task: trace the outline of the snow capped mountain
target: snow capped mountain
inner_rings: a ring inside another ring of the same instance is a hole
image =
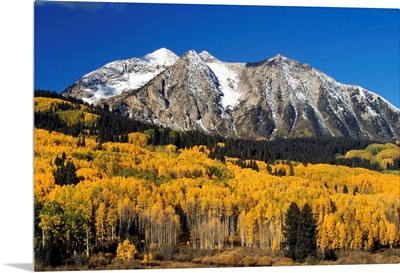
[[[143,121],[182,130],[201,130],[212,133],[243,138],[308,137],[343,136],[357,138],[387,141],[400,138],[400,110],[376,94],[359,87],[339,83],[330,77],[307,64],[302,64],[279,54],[276,56],[257,63],[230,63],[221,61],[206,51],[200,53],[190,50],[180,58],[167,49],[163,48],[140,58],[112,62],[84,76],[63,93],[74,96],[95,104],[108,104],[112,110],[122,113]]]
[[[161,48],[151,53],[146,55],[142,58],[141,57],[142,60],[154,65],[159,65],[165,67],[167,67],[172,65],[180,58],[171,51],[165,48]]]
[[[183,130],[203,130],[210,133],[219,133],[224,135],[228,134],[232,131],[229,116],[226,116],[220,104],[220,99],[223,95],[220,89],[219,81],[215,74],[202,58],[195,51],[191,50],[185,54],[176,62],[150,81],[140,89],[129,92],[125,92],[106,100],[113,110],[136,118],[143,121],[170,127],[174,129]]]
[[[134,58],[126,60],[122,60],[111,62],[96,70],[85,75],[77,82],[66,90],[63,93],[80,98],[86,102],[91,103],[96,103],[103,99],[109,98],[125,91],[127,91],[140,88],[168,67],[175,63],[180,58],[169,50],[164,48],[162,48],[140,58]]]

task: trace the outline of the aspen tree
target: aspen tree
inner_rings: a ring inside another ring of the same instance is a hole
[[[125,239],[122,244],[120,242],[118,245],[116,253],[117,254],[117,258],[123,261],[130,260],[134,259],[135,255],[137,252],[135,245],[130,243],[129,239]]]

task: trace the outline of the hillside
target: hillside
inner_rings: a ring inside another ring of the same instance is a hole
[[[345,158],[333,155],[340,154],[344,155],[350,150],[364,149],[373,142],[364,140],[348,138],[314,138],[308,137],[287,139],[279,138],[270,141],[262,140],[247,140],[231,138],[224,138],[217,135],[211,135],[201,131],[177,131],[167,128],[149,124],[111,112],[106,108],[90,105],[73,98],[66,99],[62,96],[50,92],[40,91],[44,93],[37,92],[35,99],[35,127],[64,133],[76,136],[83,135],[95,136],[99,144],[109,141],[127,142],[127,134],[134,132],[145,132],[149,138],[149,143],[156,145],[163,145],[172,144],[179,148],[189,148],[195,145],[206,145],[212,152],[209,156],[223,161],[225,156],[256,160],[272,163],[276,160],[282,160],[296,161],[304,163],[323,163],[345,165],[354,167],[358,166],[374,170],[380,170],[379,164],[357,157]],[[224,146],[217,146],[219,142],[224,142]],[[395,169],[399,170],[400,168],[396,165]],[[47,105],[53,105],[51,109]]]
[[[384,261],[391,263],[399,263],[396,251],[400,245],[400,193],[399,174],[374,171],[365,169],[316,163],[303,164],[298,161],[276,160],[270,163],[262,160],[224,156],[222,161],[211,156],[218,147],[222,149],[226,145],[223,141],[206,145],[197,144],[181,148],[172,144],[153,144],[156,128],[146,129],[141,132],[123,132],[126,137],[100,142],[95,125],[92,136],[85,127],[75,136],[52,130],[34,128],[34,199],[35,203],[34,226],[35,265],[38,270],[76,269],[161,268],[173,265],[180,267],[243,266],[296,264],[284,257],[281,243],[285,241],[283,226],[289,206],[294,202],[301,208],[310,205],[316,224],[317,255],[298,264],[320,264],[346,260],[346,255],[352,255],[362,263],[378,261],[360,259],[367,254],[385,250],[393,254]],[[395,159],[396,144],[371,144],[363,148],[373,156],[369,160],[384,160],[384,151]],[[53,98],[35,98],[35,109],[49,110],[45,105],[71,105]],[[84,115],[93,108],[82,105],[78,108]],[[362,153],[346,150],[344,157]],[[72,109],[62,110],[58,106],[57,116]],[[99,121],[103,116],[93,112]],[[78,105],[71,104],[77,112]]]

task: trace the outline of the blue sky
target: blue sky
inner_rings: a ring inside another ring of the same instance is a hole
[[[167,48],[180,56],[192,48],[198,52],[206,50],[222,61],[235,62],[252,62],[264,60],[281,53],[287,57],[313,66],[342,83],[358,85],[379,94],[399,108],[400,104],[399,54],[400,16],[400,9],[294,7],[227,5],[159,4],[80,2],[62,2],[36,1],[34,9],[34,87],[61,92],[85,74],[98,68],[111,61],[143,56],[161,47]]]

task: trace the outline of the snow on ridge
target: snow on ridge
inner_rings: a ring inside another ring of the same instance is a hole
[[[400,109],[395,106],[392,104],[387,100],[383,97],[377,94],[359,86],[356,86],[360,93],[362,92],[364,97],[365,95],[366,97],[366,93],[367,94],[373,97],[374,100],[379,99],[381,100],[388,105],[391,109],[391,110],[396,111],[400,111]]]
[[[216,93],[219,93],[218,84],[218,80],[215,74],[211,69],[197,53],[196,51],[190,50],[185,54],[187,61],[187,67],[190,72],[188,78],[189,90],[193,93],[204,93],[200,82],[198,76],[204,77]]]
[[[265,91],[266,98],[266,102],[268,105],[270,107],[272,116],[273,122],[275,125],[275,127],[271,135],[273,135],[277,132],[279,125],[278,116],[277,118],[277,113],[275,105],[275,102],[273,96],[270,94],[272,93],[267,87]]]
[[[125,90],[132,89],[137,89],[145,85],[153,78],[177,61],[179,57],[169,50],[164,48],[161,48],[140,58],[133,58],[125,60],[117,60],[104,65],[98,69],[84,75],[80,80],[83,84],[94,86],[93,90],[87,90],[94,95],[93,96],[85,99],[86,102],[91,103],[97,102],[101,99],[117,95]]]
[[[218,61],[218,59],[213,56],[208,52],[206,51],[202,51],[202,52],[198,54],[206,63],[210,63],[216,61]]]
[[[330,133],[331,134],[330,128],[326,124],[320,112],[316,106],[313,102],[315,102],[315,98],[308,99],[302,90],[299,83],[297,79],[293,77],[292,73],[291,68],[288,62],[289,59],[285,57],[280,54],[278,54],[280,61],[281,66],[285,77],[289,85],[293,92],[293,93],[290,93],[290,100],[292,105],[296,105],[299,99],[301,104],[310,106],[316,115],[318,124],[321,129]],[[330,85],[337,83],[331,78],[322,73],[318,73],[316,70],[317,75],[321,78],[327,78]],[[298,113],[296,107],[294,107],[295,111],[295,120],[292,127],[294,127],[298,117]],[[292,98],[292,94],[294,94],[297,99]],[[304,111],[301,115],[304,116]]]
[[[128,80],[128,84],[130,88],[131,89],[135,89],[139,88],[143,86],[151,80],[156,74],[157,73],[152,73],[151,72],[147,73],[134,75],[129,75]]]
[[[241,94],[237,89],[238,80],[238,76],[236,72],[230,69],[225,65],[221,62],[206,63],[214,73],[218,79],[220,86],[220,90],[223,94],[221,98],[222,108],[226,109],[230,107],[234,108],[237,104],[241,95]]]
[[[195,120],[195,123],[201,127],[205,132],[209,133],[209,131],[207,130],[202,122],[202,119],[197,119],[199,120]]]
[[[288,83],[292,90],[295,94],[297,98],[303,101],[303,102],[307,100],[304,94],[302,93],[297,81],[293,76],[290,68],[288,63],[285,61],[288,60],[288,59],[279,54],[281,59],[282,59],[281,64],[284,75]]]
[[[149,63],[167,66],[173,65],[179,58],[176,54],[169,50],[165,48],[161,48],[149,54],[148,54],[141,58],[140,59]]]
[[[335,104],[340,103],[339,108],[337,108],[341,111],[337,111],[332,107],[330,108],[340,120],[343,121],[341,112],[345,111],[355,116],[355,114],[350,101],[349,93],[342,91],[346,88],[349,87],[336,81],[331,77],[313,68],[312,70],[317,76],[320,82],[324,88],[329,94],[328,100],[331,106],[335,105]]]
[[[97,91],[94,92],[92,97],[88,98],[86,98],[82,97],[82,100],[90,104],[97,102],[104,98],[108,98],[112,96],[117,95],[120,93],[118,89],[113,87],[101,85],[102,84],[97,84],[95,87]],[[85,90],[88,91],[92,91],[90,90]]]

